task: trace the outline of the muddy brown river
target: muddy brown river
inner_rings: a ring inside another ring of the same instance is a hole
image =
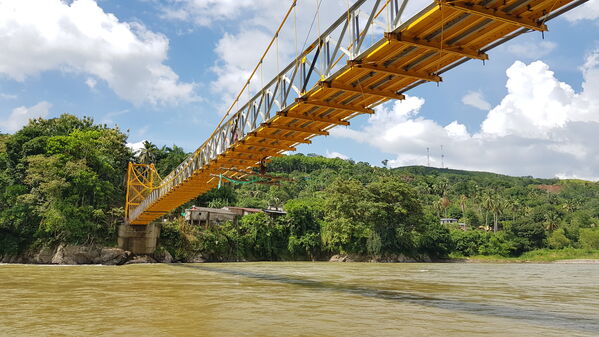
[[[356,263],[267,262],[257,263],[87,266],[0,265],[0,336],[8,336],[339,336],[599,336],[599,264],[382,264]]]

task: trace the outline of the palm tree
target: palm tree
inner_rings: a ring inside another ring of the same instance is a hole
[[[516,213],[517,214],[521,211],[522,207],[522,204],[520,200],[516,199],[511,199],[509,200],[508,201],[508,207],[509,209],[512,213],[512,221],[515,221],[516,217]]]
[[[439,178],[435,184],[434,182],[433,188],[437,195],[438,194],[440,196],[445,196],[449,187],[449,181],[445,178]]]
[[[579,207],[578,203],[574,200],[566,200],[562,206],[562,207],[567,213],[571,213],[577,210]]]
[[[148,164],[152,163],[156,160],[157,154],[159,150],[156,146],[150,142],[146,141],[144,141],[143,145],[144,147],[140,149],[140,151],[138,157],[139,162],[143,164]]]
[[[503,199],[497,198],[495,198],[492,203],[491,208],[494,218],[494,225],[493,229],[495,234],[498,230],[498,222],[499,216],[503,214],[503,213],[507,207],[507,201]]]
[[[492,210],[494,203],[494,199],[492,195],[490,194],[484,194],[482,198],[482,207],[485,211],[485,227],[489,226],[488,225],[488,212]]]
[[[468,199],[465,195],[461,194],[459,198],[459,203],[462,214],[462,218],[464,218],[465,217],[466,203]]]
[[[550,212],[545,215],[545,222],[544,220],[546,230],[551,232],[557,229],[560,218],[558,214],[555,212]]]
[[[451,201],[445,196],[443,196],[439,201],[440,206],[443,211],[444,216],[447,217],[447,210],[451,203]]]

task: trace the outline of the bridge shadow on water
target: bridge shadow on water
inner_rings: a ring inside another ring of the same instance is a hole
[[[419,305],[453,311],[511,319],[527,323],[593,333],[599,332],[599,319],[545,311],[534,309],[484,303],[471,302],[462,300],[441,298],[421,295],[421,294],[390,290],[380,289],[372,287],[348,285],[340,283],[313,280],[301,278],[240,270],[185,264],[171,264],[171,266],[209,272],[246,277],[252,279],[282,283],[310,289],[317,291],[324,291],[338,293],[344,293],[385,300]],[[415,284],[420,282],[414,281],[409,281]]]

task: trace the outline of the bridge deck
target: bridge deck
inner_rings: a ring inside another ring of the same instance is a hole
[[[176,172],[166,177],[171,180],[149,194],[147,199],[128,214],[130,224],[146,224],[195,197],[215,187],[219,180],[213,176],[224,172],[223,168],[233,167],[243,169],[259,166],[261,161],[293,149],[297,144],[308,143],[315,136],[328,134],[327,130],[337,125],[349,125],[349,120],[358,115],[373,113],[373,107],[391,99],[403,99],[402,93],[422,83],[441,81],[439,74],[469,59],[488,59],[483,51],[491,48],[514,33],[529,30],[543,31],[549,14],[559,14],[559,9],[574,2],[570,0],[486,0],[480,2],[470,3],[459,1],[440,1],[432,4],[390,33],[380,33],[378,41],[326,78],[314,83],[308,91],[300,94],[296,100],[240,137],[233,136],[233,140],[219,151],[206,155],[198,151]]]

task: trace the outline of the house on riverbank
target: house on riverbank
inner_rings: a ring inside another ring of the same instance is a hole
[[[220,225],[228,221],[236,222],[240,216],[237,214],[226,209],[222,209],[203,207],[192,206],[191,208],[185,210],[184,216],[186,221],[187,222],[193,225],[197,225],[206,228],[209,226]]]
[[[226,222],[229,221],[236,223],[244,216],[257,213],[265,213],[273,219],[286,214],[286,212],[281,208],[272,208],[262,209],[228,206],[221,208],[213,208],[192,206],[191,208],[185,210],[184,215],[185,219],[188,223],[206,228],[210,226],[221,225]]]

